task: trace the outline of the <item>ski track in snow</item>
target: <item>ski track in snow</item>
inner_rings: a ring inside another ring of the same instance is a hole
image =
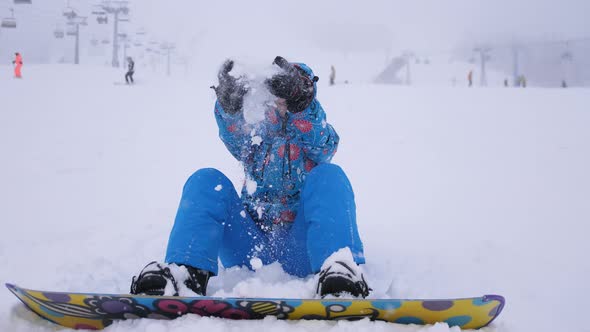
[[[586,241],[590,216],[590,94],[587,89],[538,89],[403,87],[364,84],[328,87],[323,79],[317,96],[342,140],[334,161],[345,168],[356,193],[359,229],[365,245],[367,282],[374,290],[370,297],[419,298],[454,298],[496,293],[507,297],[504,313],[486,331],[588,331],[585,315],[587,306],[590,244]],[[54,65],[26,66],[23,81],[0,76],[0,141],[2,156],[0,179],[0,214],[3,233],[0,245],[0,280],[40,290],[128,293],[131,278],[150,260],[162,259],[184,181],[195,169],[214,166],[227,174],[239,189],[244,181],[242,171],[218,138],[213,111],[214,96],[207,81],[137,76],[141,84],[131,87],[111,84],[122,74],[105,67]],[[116,323],[105,331],[212,331],[359,331],[459,331],[444,324],[422,327],[363,321],[357,322],[281,321],[271,318],[260,321],[233,321],[189,315],[172,321],[139,320]],[[297,279],[284,274],[276,263],[253,271],[233,268],[210,280],[209,296],[313,297],[315,278]],[[59,329],[28,312],[8,290],[0,291],[0,331],[54,331]],[[0,73],[10,73],[8,66],[0,66]]]

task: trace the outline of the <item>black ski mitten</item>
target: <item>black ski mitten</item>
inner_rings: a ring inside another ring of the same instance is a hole
[[[233,60],[228,59],[223,64],[218,74],[219,83],[217,87],[213,86],[211,88],[215,90],[219,102],[226,113],[235,114],[242,111],[244,95],[248,92],[248,85],[246,79],[242,76],[237,78],[230,75],[230,72],[233,68],[234,64]]]
[[[287,103],[287,107],[290,112],[295,113],[301,112],[310,104],[314,97],[314,83],[318,78],[311,79],[304,70],[295,65],[290,63],[281,56],[277,56],[273,62],[283,70],[279,73],[264,81],[272,94],[277,97],[285,99]]]

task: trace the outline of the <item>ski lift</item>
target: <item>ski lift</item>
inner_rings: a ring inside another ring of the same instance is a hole
[[[64,38],[64,34],[65,35],[63,30],[55,28],[57,29],[54,32],[54,34],[55,38],[60,39]]]
[[[106,16],[99,16],[95,19],[97,20],[98,24],[108,24],[108,16],[104,15]]]
[[[573,56],[571,52],[567,51],[566,51],[561,54],[561,59],[564,61],[571,61],[573,60]]]
[[[101,43],[104,45],[106,45],[110,44],[110,40],[107,39],[103,39]]]
[[[141,36],[146,35],[146,32],[143,28],[139,30],[136,32],[136,36],[137,35]]]
[[[126,15],[128,14],[124,14],[118,19],[120,23],[121,22],[129,22],[130,20],[128,16]]]
[[[125,33],[118,33],[117,36],[122,39],[126,39],[127,38],[127,34]]]
[[[77,34],[76,28],[75,27],[71,27],[67,29],[66,35],[69,36],[76,36]]]
[[[144,45],[140,42],[135,42],[134,45],[136,47],[141,47]]]
[[[72,19],[76,17],[77,15],[73,8],[68,7],[63,13],[63,16],[69,19]]]
[[[0,26],[3,28],[16,28],[17,26],[17,22],[14,16],[14,10],[11,8],[10,10],[12,14],[11,13],[11,17],[7,17],[2,19]]]
[[[20,5],[21,4],[32,4],[32,0],[14,0],[14,4]]]

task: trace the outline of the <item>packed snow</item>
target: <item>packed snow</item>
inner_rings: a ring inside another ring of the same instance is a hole
[[[374,298],[451,298],[498,294],[505,296],[508,304],[498,319],[482,331],[590,331],[586,318],[590,268],[588,235],[590,215],[590,94],[588,89],[480,88],[429,86],[407,87],[355,83],[328,87],[327,76],[320,79],[318,97],[342,140],[333,161],[344,168],[355,190],[359,229],[364,243],[367,262],[363,269]],[[0,184],[0,217],[3,233],[0,243],[0,280],[33,289],[81,292],[128,293],[131,280],[150,261],[163,259],[184,181],[198,168],[215,167],[227,174],[238,189],[245,181],[241,168],[221,143],[213,114],[215,67],[201,77],[167,78],[143,72],[139,63],[135,86],[120,85],[124,72],[101,66],[25,65],[22,80],[12,79],[10,66],[0,66]],[[117,322],[105,331],[285,331],[376,331],[429,332],[460,331],[445,324],[424,327],[365,321],[354,322],[282,321],[270,318],[259,321],[234,321],[190,315],[171,321],[141,320]],[[316,277],[298,279],[285,274],[277,263],[265,266],[255,262],[256,272],[238,268],[226,269],[210,281],[208,296],[314,297]],[[8,290],[0,291],[0,331],[54,331],[59,329],[29,312]],[[304,58],[319,73],[329,71]]]

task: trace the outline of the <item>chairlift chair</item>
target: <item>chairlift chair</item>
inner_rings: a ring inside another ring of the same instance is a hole
[[[98,24],[108,24],[108,16],[104,15],[106,16],[99,16],[95,19],[97,20]]]
[[[110,44],[110,40],[107,39],[103,39],[101,43],[104,45],[106,45]]]
[[[17,23],[15,19],[13,18],[3,18],[0,26],[3,28],[15,28],[17,27]]]
[[[0,26],[3,28],[10,28],[12,29],[17,27],[17,22],[15,17],[14,16],[14,10],[11,8],[10,10],[12,14],[11,13],[11,17],[7,17],[2,19]]]
[[[118,18],[119,22],[129,22],[130,20],[129,15],[128,17],[127,13],[124,13]]]
[[[66,35],[69,36],[76,36],[77,32],[76,34],[76,29],[74,28],[68,28]]]
[[[68,11],[64,11],[63,13],[63,16],[69,19],[72,19],[76,17],[78,15],[72,10]]]
[[[21,4],[32,4],[32,0],[14,0],[14,4],[20,5]]]
[[[54,32],[54,34],[55,38],[60,39],[64,38],[64,34],[65,35],[63,30],[57,29]]]

